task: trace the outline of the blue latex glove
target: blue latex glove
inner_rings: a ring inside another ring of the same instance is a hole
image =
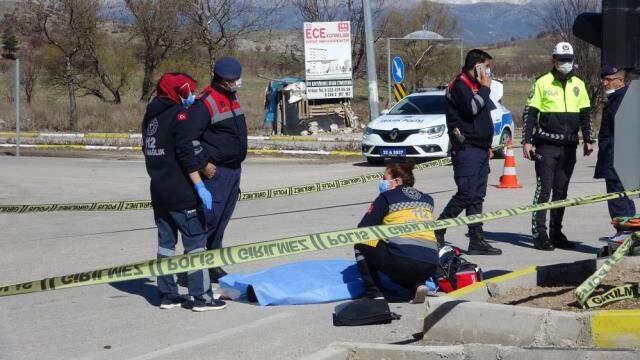
[[[197,191],[198,195],[206,209],[211,211],[212,209],[212,195],[206,188],[203,182],[199,182],[194,185],[196,191]]]

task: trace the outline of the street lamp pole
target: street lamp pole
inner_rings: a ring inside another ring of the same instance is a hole
[[[375,46],[374,42],[371,7],[370,0],[362,0],[364,15],[365,41],[366,45],[367,68],[369,95],[369,106],[370,120],[375,119],[379,114],[377,73],[376,64]]]
[[[14,89],[16,120],[16,157],[20,157],[20,146],[21,142],[20,131],[21,127],[20,120],[20,62],[19,58],[16,58],[15,63]]]

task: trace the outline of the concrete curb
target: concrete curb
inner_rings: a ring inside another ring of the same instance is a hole
[[[114,146],[92,145],[75,145],[53,144],[21,144],[20,147],[25,149],[74,150],[86,150],[121,151],[140,151],[143,149],[139,146]],[[288,155],[312,155],[335,156],[363,156],[360,152],[345,151],[339,150],[288,150],[266,149],[249,149],[247,153],[261,155],[277,154]],[[16,148],[15,144],[0,144],[0,148]]]
[[[343,343],[332,343],[326,348],[303,358],[307,360],[339,360],[378,359],[435,360],[537,360],[596,359],[619,360],[636,359],[640,356],[640,352],[628,350],[561,349],[523,348],[509,346],[476,344],[445,346],[388,345],[384,344],[352,343],[345,342]]]
[[[426,339],[454,343],[475,343],[523,346],[580,347],[613,348],[640,348],[640,311],[632,310],[609,311],[605,310],[574,312],[559,311],[527,307],[485,303],[490,297],[500,295],[514,288],[542,285],[577,285],[598,269],[596,259],[572,263],[526,268],[478,283],[451,293],[445,296],[428,298],[426,302],[427,313],[424,322],[423,332]],[[638,263],[637,259],[625,258],[627,263]],[[569,282],[565,279],[575,279]]]
[[[56,132],[21,132],[20,135],[25,138],[60,138],[77,139],[81,138],[90,139],[138,139],[142,138],[142,133],[78,133]],[[248,136],[248,140],[270,141],[287,142],[346,142],[359,141],[356,139],[342,138],[338,136],[329,137],[295,136]],[[0,132],[0,137],[16,137],[16,132],[8,132]]]

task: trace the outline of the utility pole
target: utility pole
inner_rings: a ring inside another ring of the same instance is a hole
[[[15,60],[15,74],[14,81],[15,101],[16,123],[16,157],[20,157],[20,145],[21,141],[20,134],[20,130],[21,126],[20,121],[20,62],[17,57]]]
[[[372,16],[370,0],[362,0],[364,15],[365,42],[366,44],[367,71],[369,94],[369,111],[370,115],[369,117],[370,121],[374,119],[379,115],[378,91],[375,48],[373,33]]]

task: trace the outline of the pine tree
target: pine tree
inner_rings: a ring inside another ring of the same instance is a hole
[[[16,59],[16,54],[19,48],[19,43],[17,38],[12,27],[6,26],[2,34],[2,44],[3,52],[2,56],[11,59]]]

